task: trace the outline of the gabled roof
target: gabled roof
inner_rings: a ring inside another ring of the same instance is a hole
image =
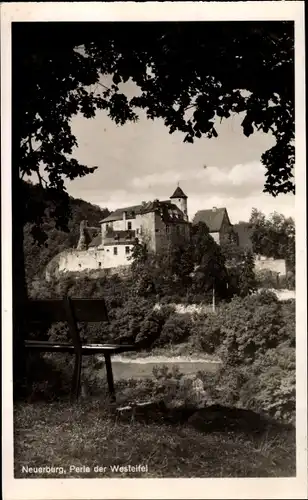
[[[135,218],[136,215],[149,213],[154,211],[160,213],[162,217],[165,222],[172,222],[184,220],[184,215],[182,211],[174,204],[169,200],[163,201],[155,200],[143,204],[129,207],[120,208],[111,213],[110,215],[101,221],[101,223],[105,223],[120,220],[123,218],[124,211],[126,214],[127,219]]]
[[[134,218],[136,214],[139,214],[141,209],[142,205],[134,205],[136,206],[131,206],[127,207],[119,208],[114,211],[104,219],[100,221],[101,223],[105,222],[109,222],[113,221],[120,220],[123,218],[123,213],[126,212],[127,214],[127,218]]]
[[[221,228],[223,220],[226,215],[229,221],[228,214],[226,208],[212,208],[214,209],[201,210],[196,213],[193,222],[194,225],[202,222],[206,224],[210,232],[219,232]]]
[[[171,197],[170,198],[170,199],[177,198],[182,198],[187,199],[187,197],[181,188],[178,186]]]
[[[101,234],[97,234],[99,235],[95,236],[89,244],[89,247],[96,247],[100,246],[102,242],[102,238]]]

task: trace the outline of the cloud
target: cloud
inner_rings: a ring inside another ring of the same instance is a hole
[[[185,171],[169,170],[164,171],[141,176],[137,176],[132,179],[129,186],[134,189],[145,189],[163,186],[168,186],[171,190],[179,181],[184,187],[187,183],[187,188],[192,192],[204,192],[228,193],[231,195],[236,193],[239,195],[241,191],[246,195],[257,190],[262,190],[264,182],[265,169],[260,162],[251,162],[247,164],[238,164],[230,168],[211,166],[191,169],[188,167]]]

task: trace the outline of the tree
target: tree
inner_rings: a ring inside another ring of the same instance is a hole
[[[287,218],[283,215],[276,212],[272,213],[267,219],[264,214],[256,209],[253,209],[250,219],[252,230],[251,239],[254,253],[263,255],[267,257],[272,257],[278,259],[285,259],[288,267],[291,271],[294,271],[295,265],[295,226],[294,221],[291,217]]]
[[[195,293],[204,293],[210,291],[215,287],[215,291],[218,297],[225,297],[227,294],[227,271],[225,265],[225,259],[220,248],[211,236],[207,227],[202,221],[197,224],[192,226],[191,235],[191,252],[195,270],[192,285]]]
[[[239,271],[239,284],[238,282],[239,294],[240,296],[244,297],[251,294],[257,290],[257,283],[255,274],[254,269],[254,255],[248,250],[245,254],[243,262],[240,266]]]
[[[13,80],[19,85],[14,94],[14,108],[16,115],[14,130],[19,142],[19,167],[23,173],[36,172],[40,182],[44,182],[39,171],[39,165],[44,164],[46,176],[52,187],[63,187],[61,176],[73,178],[90,172],[89,167],[79,164],[69,156],[76,145],[76,138],[71,134],[70,119],[79,112],[91,119],[97,109],[104,109],[118,124],[138,120],[138,109],[144,109],[149,119],[162,118],[170,133],[178,130],[184,133],[184,140],[190,142],[202,136],[217,137],[214,118],[226,119],[234,113],[243,113],[242,131],[247,137],[257,130],[272,132],[277,144],[261,157],[267,169],[265,190],[273,195],[294,190],[292,169],[294,162],[294,35],[292,22],[273,22],[165,23],[150,23],[121,23],[121,30],[116,23],[21,23],[13,28]],[[128,98],[121,89],[121,84],[131,79],[138,88],[139,95]],[[113,75],[113,84],[106,88],[100,81],[100,77],[107,74]],[[18,83],[23,80],[22,89]],[[17,116],[21,118],[17,126]]]

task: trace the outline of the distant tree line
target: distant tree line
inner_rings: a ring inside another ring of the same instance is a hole
[[[44,192],[39,188],[41,187],[24,181],[24,188],[27,193],[27,197],[29,204],[33,202],[35,208],[40,205],[43,212],[41,230],[37,235],[35,221],[27,222],[24,227],[24,252],[26,276],[28,284],[36,277],[42,276],[47,265],[54,256],[66,249],[76,247],[79,237],[80,221],[87,220],[89,226],[97,227],[100,232],[100,226],[99,222],[110,213],[106,208],[101,208],[85,201],[69,197],[69,206],[70,212],[67,227],[67,231],[57,225],[52,212],[54,209],[54,203],[50,203],[44,196]],[[27,208],[30,212],[31,207]]]

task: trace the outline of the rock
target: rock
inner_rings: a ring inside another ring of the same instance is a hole
[[[125,420],[129,419],[133,419],[145,421],[161,421],[167,413],[167,409],[163,401],[148,401],[146,402],[134,402],[133,404],[122,407],[117,407],[116,412],[117,416]]]
[[[264,420],[257,414],[251,411],[237,408],[230,408],[217,405],[212,405],[205,408],[198,410],[188,419],[188,423],[196,429],[196,430],[205,432],[214,431],[230,430],[235,431],[259,431],[264,429],[266,424]]]

